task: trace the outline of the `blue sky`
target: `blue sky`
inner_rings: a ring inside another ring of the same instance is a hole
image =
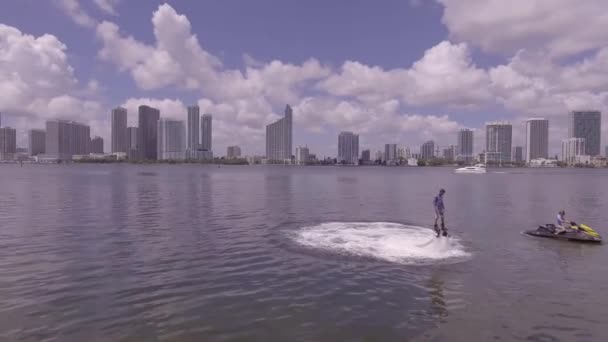
[[[523,120],[529,116],[550,118],[551,151],[556,152],[566,133],[565,118],[568,110],[592,108],[604,111],[608,100],[608,38],[602,33],[607,23],[608,3],[600,0],[519,0],[508,2],[494,0],[278,1],[184,1],[69,0],[31,1],[7,0],[0,15],[0,90],[8,96],[0,100],[3,124],[19,128],[19,145],[24,145],[27,128],[43,127],[45,119],[59,117],[90,123],[93,135],[101,135],[109,146],[109,109],[120,105],[128,108],[130,122],[135,124],[137,104],[148,104],[160,107],[162,116],[185,119],[185,106],[196,103],[214,115],[214,150],[222,156],[227,145],[240,144],[245,154],[263,154],[264,125],[279,117],[286,103],[294,107],[295,145],[309,145],[316,154],[331,156],[336,154],[337,132],[347,129],[360,134],[362,147],[378,151],[386,143],[396,143],[416,151],[425,140],[433,139],[441,146],[455,144],[457,129],[464,127],[476,128],[476,150],[483,149],[485,122],[505,119],[514,123],[514,143],[523,144]],[[603,144],[608,142],[604,119]]]

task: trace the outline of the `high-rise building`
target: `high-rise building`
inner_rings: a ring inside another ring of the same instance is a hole
[[[128,127],[127,130],[127,153],[128,159],[135,160],[140,159],[138,153],[140,152],[137,148],[137,134],[138,128],[136,127]]]
[[[2,114],[0,111],[0,129],[2,126]]]
[[[586,142],[584,138],[571,138],[562,140],[561,147],[561,160],[565,162],[570,165],[575,164],[578,156],[586,155]]]
[[[240,158],[241,156],[241,150],[239,146],[228,146],[227,149],[227,158],[230,159]]]
[[[430,140],[422,144],[421,148],[420,149],[421,159],[426,160],[434,158],[435,154],[435,146],[434,141]]]
[[[36,156],[40,154],[44,154],[46,149],[45,150],[46,136],[46,131],[41,129],[32,129],[28,131],[28,149],[30,156]]]
[[[525,158],[528,163],[534,159],[541,158],[548,159],[549,131],[549,121],[542,118],[534,118],[526,120],[526,153]]]
[[[340,132],[338,139],[338,163],[345,164],[354,165],[358,165],[359,147],[359,136],[350,132]]]
[[[293,114],[292,109],[288,104],[285,109],[285,113],[284,117],[273,123],[266,126],[266,158],[272,162],[290,160],[292,155],[292,118]]]
[[[396,144],[385,144],[385,159],[387,162],[397,160],[397,149]]]
[[[521,146],[516,146],[512,148],[512,161],[515,162],[523,162],[523,147]]]
[[[2,127],[0,130],[0,160],[13,160],[15,156],[16,152],[16,129],[8,127]]]
[[[370,162],[371,158],[371,154],[369,149],[368,149],[361,151],[361,160],[364,162]]]
[[[379,162],[383,161],[384,157],[384,153],[381,151],[377,151],[375,154],[375,161],[379,161]]]
[[[569,138],[585,138],[585,155],[596,156],[600,155],[601,143],[601,111],[572,111],[569,115],[569,126],[568,128]]]
[[[72,121],[60,120],[50,120],[46,122],[46,128],[45,155],[51,158],[66,160],[71,159],[73,155],[84,155],[89,154],[90,148],[90,127],[86,125]]]
[[[159,160],[183,160],[185,157],[185,143],[186,138],[184,125],[183,121],[164,119],[159,119],[158,125],[157,155]]]
[[[296,164],[299,165],[306,165],[309,161],[310,159],[309,154],[309,150],[307,146],[300,146],[296,148]]]
[[[606,146],[605,147],[605,157],[608,158],[608,145]]]
[[[486,123],[486,162],[492,161],[499,162],[511,162],[512,136],[512,127],[511,123],[498,121],[499,122],[492,122]]]
[[[462,129],[458,132],[457,139],[457,149],[455,153],[458,161],[470,162],[474,160],[473,145],[473,131],[465,128],[466,129]]]
[[[445,159],[447,161],[451,161],[455,160],[455,146],[451,145],[450,146],[444,149],[443,150],[443,159]]]
[[[111,111],[111,153],[126,152],[128,151],[127,136],[127,110],[121,107],[117,107]]]
[[[127,150],[136,149],[137,147],[137,134],[138,128],[136,127],[128,127],[127,130]]]
[[[150,160],[157,160],[158,142],[158,122],[160,118],[160,112],[158,109],[145,105],[139,106],[137,139],[138,139],[137,149],[140,158]]]
[[[95,136],[91,141],[91,153],[99,154],[103,154],[104,152],[103,144],[104,144],[103,138],[99,136]]]
[[[201,121],[201,146],[202,150],[207,151],[212,151],[212,114],[203,114]]]
[[[200,110],[198,106],[194,105],[187,108],[187,144],[186,148],[191,150],[195,150],[199,148],[200,144],[199,132]]]

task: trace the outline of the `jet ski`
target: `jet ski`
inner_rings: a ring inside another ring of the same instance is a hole
[[[570,226],[563,231],[556,234],[556,226],[553,224],[540,225],[537,229],[523,232],[532,236],[543,237],[580,242],[601,243],[602,241],[601,236],[590,227],[586,225],[572,222]]]

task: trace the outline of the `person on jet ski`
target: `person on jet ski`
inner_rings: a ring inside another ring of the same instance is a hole
[[[559,234],[565,232],[567,227],[569,226],[569,222],[566,221],[565,215],[565,211],[563,209],[558,212],[556,224],[554,234]]]
[[[434,209],[436,215],[434,225],[434,229],[438,238],[440,235],[440,230],[438,226],[438,221],[441,217],[441,229],[443,232],[443,236],[447,236],[447,230],[445,226],[444,217],[444,211],[445,209],[443,201],[443,196],[445,193],[445,189],[440,189],[439,193],[434,199]]]

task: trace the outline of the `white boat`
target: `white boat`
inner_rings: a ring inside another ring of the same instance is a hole
[[[486,173],[486,166],[483,164],[478,164],[474,166],[470,166],[459,168],[454,170],[454,172],[459,173],[475,173],[477,174]]]

